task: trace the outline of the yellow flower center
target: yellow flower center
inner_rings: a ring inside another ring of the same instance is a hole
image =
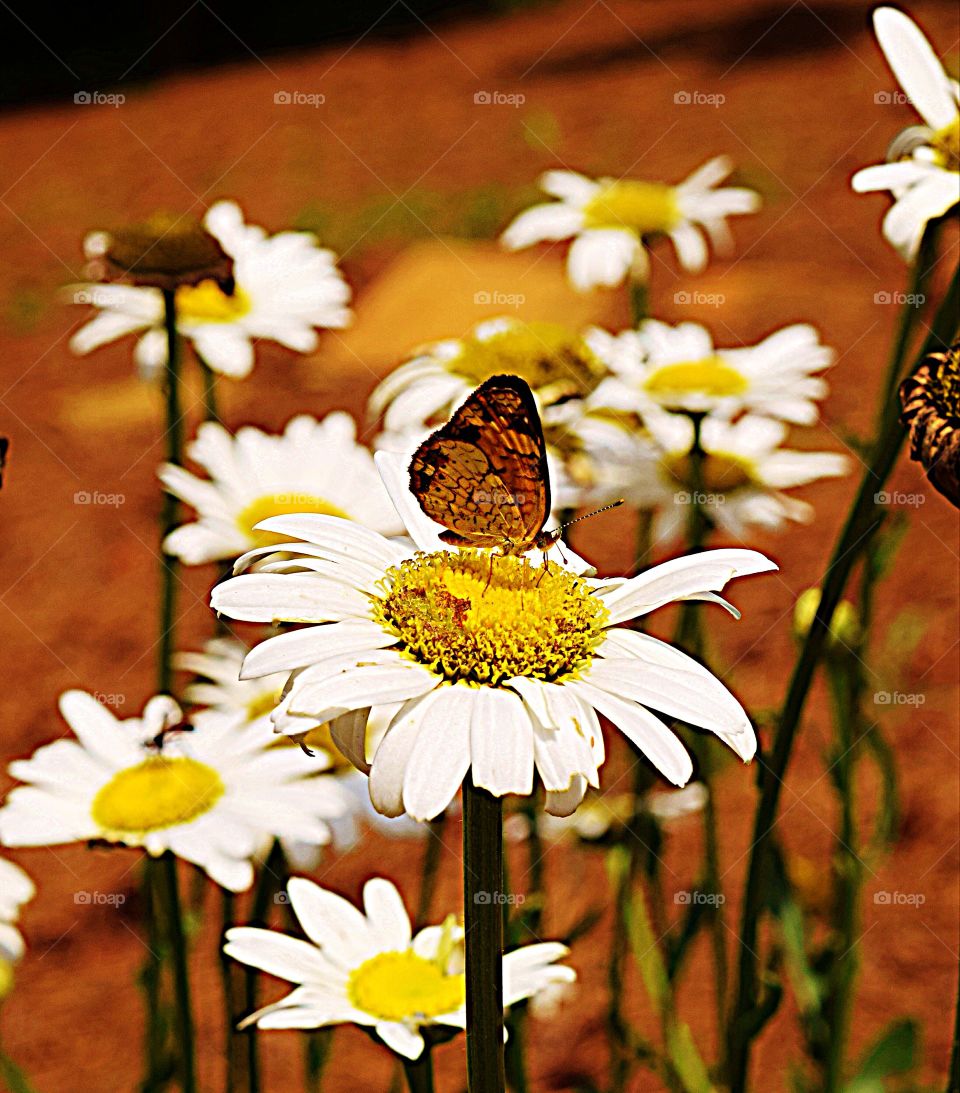
[[[233,295],[225,294],[214,280],[208,278],[195,285],[180,285],[176,291],[176,303],[179,317],[182,322],[193,324],[224,323],[232,323],[250,312],[252,304],[248,295],[240,286],[236,286]]]
[[[949,171],[960,171],[960,114],[958,118],[942,129],[935,133],[931,140],[931,145],[935,151],[942,167]]]
[[[446,975],[440,964],[417,955],[411,950],[381,953],[367,960],[351,973],[348,985],[349,998],[356,1008],[381,1020],[398,1021],[434,1018],[458,1009],[465,1000],[465,978],[463,974]]]
[[[667,364],[653,370],[645,381],[645,389],[649,395],[665,405],[691,394],[701,394],[708,397],[719,398],[731,397],[743,394],[748,389],[748,382],[742,374],[717,355],[699,360]]]
[[[580,336],[562,325],[542,322],[511,322],[504,330],[483,339],[471,337],[464,339],[460,354],[448,364],[451,370],[463,376],[474,386],[493,376],[507,374],[522,377],[537,393],[544,405],[553,405],[566,399],[584,397],[596,387],[603,376],[603,366]]]
[[[731,453],[709,452],[702,457],[700,483],[701,487],[705,492],[713,494],[728,494],[754,481],[753,466],[750,461]],[[674,481],[687,489],[694,489],[696,484],[694,480],[692,460],[689,454],[667,456],[665,461],[667,472]]]
[[[414,557],[387,571],[384,598],[374,601],[374,618],[398,635],[407,654],[453,682],[464,681],[495,686],[517,675],[552,681],[575,673],[590,661],[593,651],[602,639],[608,611],[585,582],[555,564],[534,567],[527,560],[485,551],[464,551],[457,555],[444,552]]]
[[[281,700],[281,690],[259,693],[246,704],[247,721],[254,721],[272,712]]]
[[[671,231],[682,218],[675,188],[665,184],[635,181],[615,181],[590,199],[583,210],[585,227],[594,229],[615,228],[629,228],[639,236],[643,236]]]
[[[290,536],[256,529],[258,523],[275,516],[305,513],[313,513],[349,519],[349,515],[337,506],[319,497],[305,494],[286,493],[265,495],[253,501],[240,512],[236,519],[241,531],[257,546],[272,545],[289,541]]]
[[[205,764],[187,757],[158,755],[117,773],[95,796],[91,810],[93,818],[104,831],[122,834],[140,834],[191,822],[212,808],[226,790],[217,771]]]

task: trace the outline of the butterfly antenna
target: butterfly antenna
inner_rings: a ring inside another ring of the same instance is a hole
[[[561,532],[572,525],[618,507],[624,504],[624,499],[621,498],[590,512],[574,518],[560,525],[554,530],[554,534]]]

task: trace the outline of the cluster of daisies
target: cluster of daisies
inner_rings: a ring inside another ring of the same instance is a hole
[[[732,580],[776,568],[762,553],[736,546],[679,557],[629,577],[601,578],[569,549],[551,549],[548,562],[447,545],[410,490],[405,467],[414,447],[488,377],[507,373],[528,381],[542,414],[555,507],[566,512],[620,498],[651,518],[656,539],[675,544],[695,503],[732,540],[810,516],[809,506],[786,492],[848,469],[842,454],[786,447],[790,430],[816,425],[832,354],[809,324],[787,325],[754,345],[721,347],[704,326],[647,319],[621,333],[499,318],[418,350],[374,392],[369,413],[381,426],[376,455],[361,443],[350,415],[296,416],[279,435],[206,421],[186,450],[193,470],[167,463],[158,469],[162,486],[195,514],[165,538],[164,552],[186,565],[232,564],[234,574],[214,586],[210,603],[219,615],[264,628],[251,649],[228,633],[177,657],[176,667],[192,676],[180,706],[165,694],[150,699],[140,716],[119,719],[88,693],[68,691],[59,706],[70,731],[9,768],[18,783],[0,809],[0,845],[26,847],[95,840],[183,858],[228,891],[243,892],[277,839],[295,870],[310,871],[326,846],[343,852],[370,826],[410,839],[452,806],[466,776],[495,795],[544,793],[547,814],[570,818],[591,792],[581,816],[586,831],[616,822],[617,801],[596,808],[609,724],[619,730],[674,787],[689,783],[694,764],[671,724],[677,720],[714,734],[745,762],[756,753],[756,734],[738,699],[701,663],[630,624],[671,603],[698,599],[737,612],[721,595]],[[452,915],[414,935],[396,887],[380,877],[364,886],[363,909],[301,877],[292,879],[288,895],[306,940],[246,927],[227,932],[227,954],[296,985],[292,993],[247,1018],[265,1028],[304,1028],[354,1021],[406,1059],[421,1056],[426,1026],[464,1027],[463,925]],[[249,373],[262,338],[306,354],[317,346],[318,331],[348,324],[350,292],[333,256],[304,231],[273,235],[245,222],[237,204],[225,200],[211,207],[203,224],[232,273],[177,284],[174,297],[179,331],[209,369],[237,379]],[[542,181],[552,201],[525,211],[503,234],[509,249],[570,239],[568,275],[579,290],[647,279],[651,247],[668,235],[687,271],[703,268],[709,250],[729,247],[728,217],[756,210],[759,197],[749,189],[722,186],[732,166],[721,156],[676,186],[552,171]],[[925,225],[957,201],[957,93],[913,22],[883,8],[875,15],[881,46],[928,125],[896,142],[895,161],[857,174],[857,189],[890,188],[896,199],[883,230],[907,256]],[[98,312],[72,339],[80,354],[126,334],[137,334],[136,363],[149,376],[166,368],[163,286],[115,283],[78,286],[74,296]],[[503,956],[504,1002],[508,1005],[573,981],[563,945],[539,942]],[[24,946],[15,921],[34,888],[18,867],[0,860],[0,998]],[[649,806],[667,818],[701,806],[702,790],[672,800],[659,793]],[[108,252],[102,232],[85,244],[94,264]]]

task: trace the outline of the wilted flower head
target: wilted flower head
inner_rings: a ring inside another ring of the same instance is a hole
[[[930,355],[914,375],[904,381],[900,389],[904,423],[909,427],[911,457],[922,464],[930,481],[938,491],[956,506],[960,507],[960,340],[948,350]]]

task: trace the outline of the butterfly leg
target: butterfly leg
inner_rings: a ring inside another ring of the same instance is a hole
[[[484,587],[482,595],[485,595],[491,584],[493,574],[494,554],[494,549],[490,549],[490,563],[488,575],[486,583]]]

